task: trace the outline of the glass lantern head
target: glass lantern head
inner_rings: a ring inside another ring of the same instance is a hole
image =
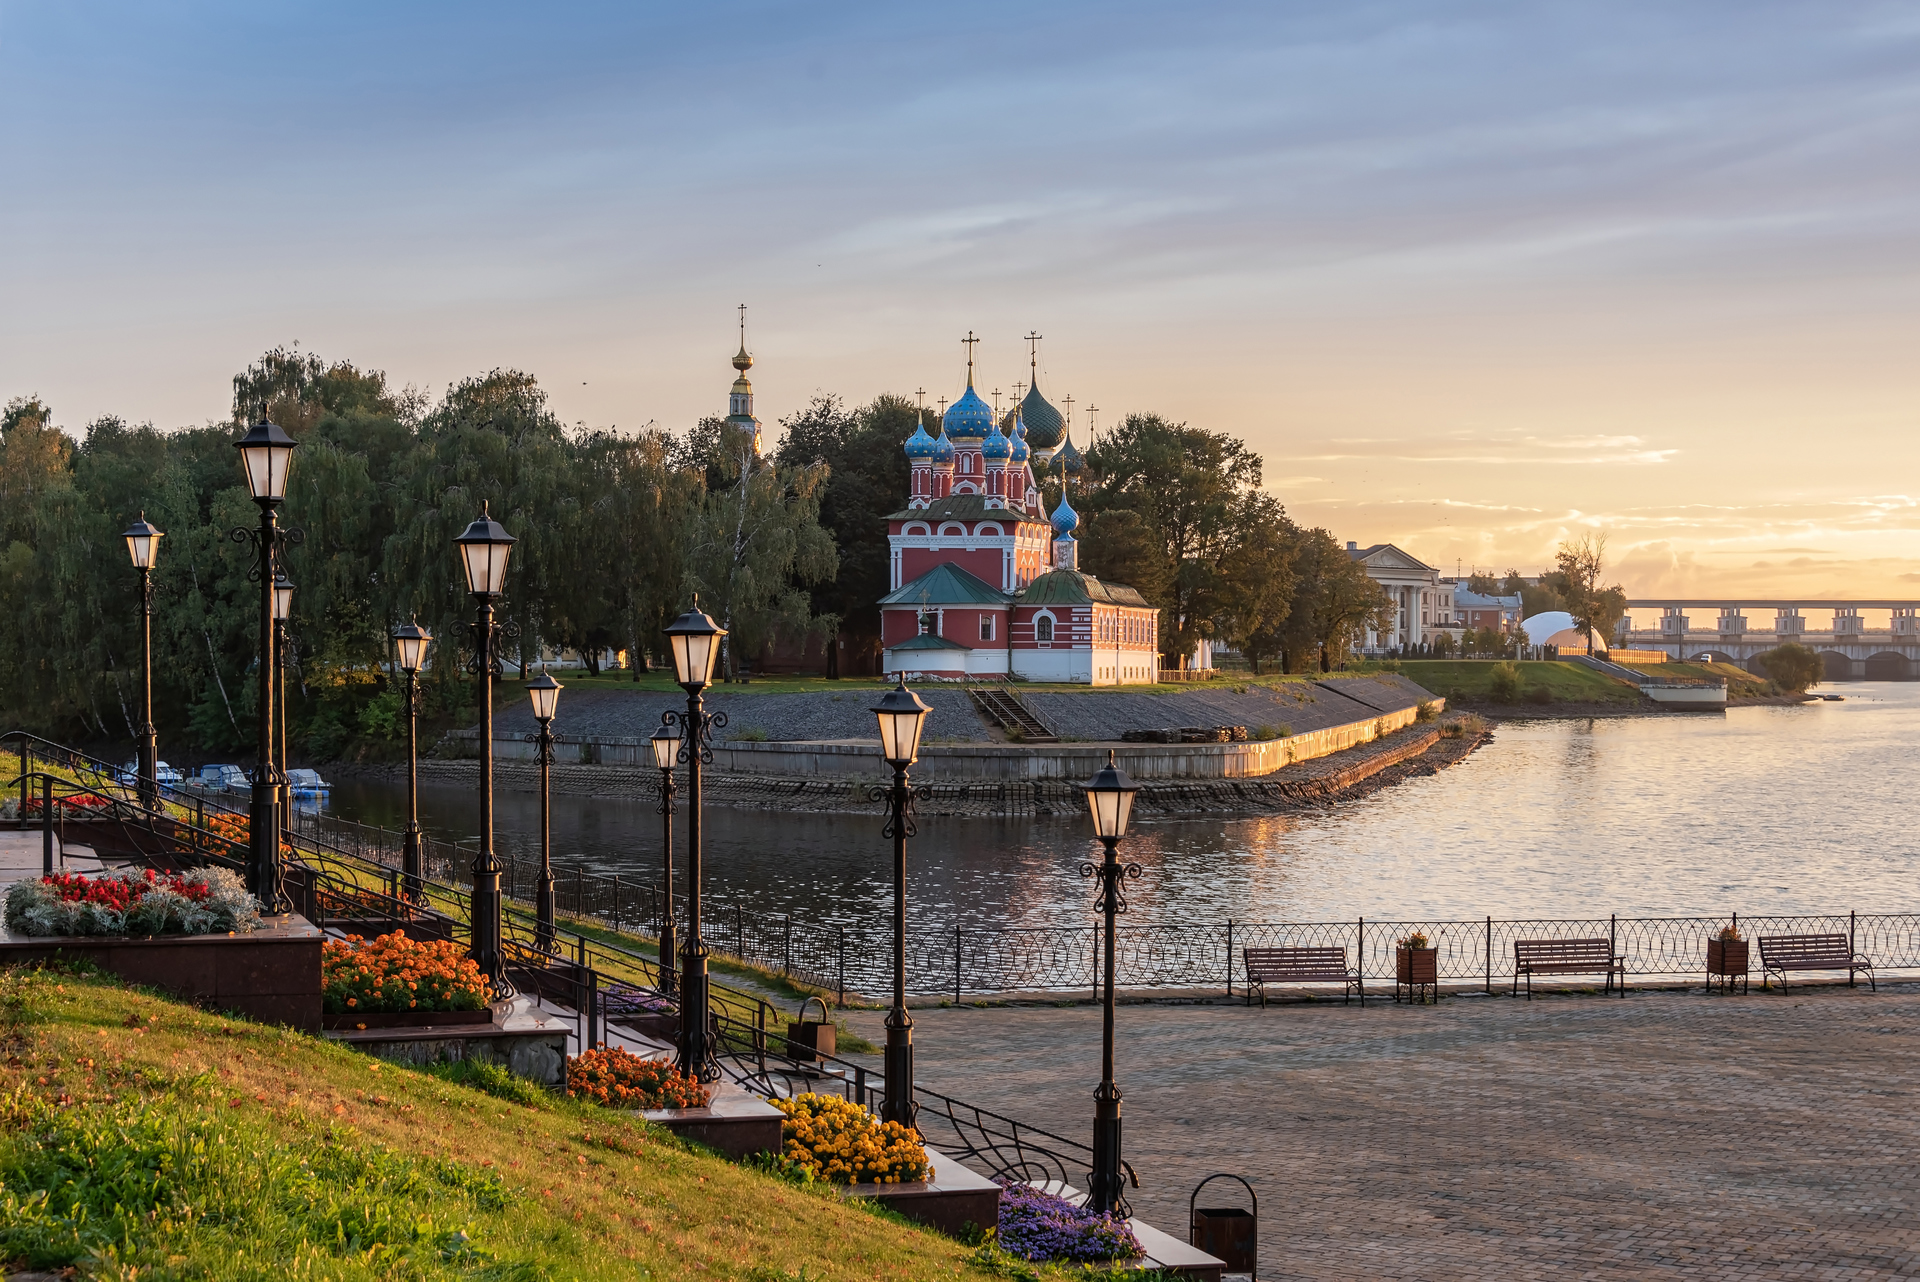
[[[257,501],[275,504],[284,501],[291,454],[298,444],[281,427],[266,420],[263,412],[261,419],[233,444],[239,450],[251,496]]]
[[[533,714],[538,721],[549,722],[555,717],[558,696],[563,686],[548,673],[543,665],[541,672],[529,682],[526,687],[532,704]]]
[[[709,684],[719,649],[719,640],[728,634],[716,624],[714,620],[699,609],[696,594],[691,608],[664,630],[670,642],[676,673],[676,682],[690,692],[697,692]]]
[[[136,521],[125,532],[124,536],[133,565],[136,569],[149,570],[153,568],[160,540],[165,535],[147,522],[142,511]]]
[[[656,767],[664,771],[672,769],[675,764],[680,741],[679,735],[670,727],[663,725],[654,732],[649,741]]]
[[[463,534],[454,540],[461,553],[470,593],[477,597],[492,599],[502,595],[508,559],[512,546],[517,540],[491,518],[487,506],[483,503],[483,515],[472,522]]]
[[[1113,750],[1109,750],[1108,762],[1083,786],[1089,805],[1097,836],[1103,839],[1119,839],[1125,835],[1129,821],[1131,808],[1138,787],[1117,764]]]
[[[918,747],[926,716],[932,710],[917,695],[905,688],[903,676],[894,690],[887,692],[871,711],[875,712],[879,725],[883,758],[897,768],[904,768],[917,760]]]
[[[397,650],[400,669],[410,675],[416,674],[423,668],[426,649],[433,638],[413,620],[395,629],[391,635]]]
[[[283,572],[276,572],[273,588],[273,616],[276,622],[284,623],[290,619],[292,599],[295,585]]]

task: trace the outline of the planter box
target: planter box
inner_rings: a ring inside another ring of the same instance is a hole
[[[56,960],[85,960],[128,982],[148,985],[208,1009],[231,1011],[257,1021],[317,1032],[322,1028],[320,965],[323,932],[298,915],[263,918],[257,930],[246,934],[124,938],[93,936],[33,938],[9,934],[0,939],[0,966]]]
[[[1724,987],[1730,991],[1732,979],[1742,979],[1743,989],[1749,982],[1750,941],[1709,939],[1707,946],[1707,963],[1708,989],[1712,990],[1714,977],[1720,977]]]
[[[963,1237],[967,1224],[982,1229],[997,1229],[1001,1186],[931,1148],[927,1150],[933,1169],[933,1180],[895,1184],[856,1184],[841,1187],[843,1196],[873,1200],[919,1223],[954,1237]]]
[[[604,1017],[609,1027],[617,1026],[638,1036],[671,1045],[677,1043],[680,1030],[681,1018],[676,1012],[657,1012],[630,1014],[617,1014],[609,1011]]]
[[[423,1066],[441,1062],[472,1060],[495,1065],[554,1089],[564,1087],[570,1025],[540,1014],[522,997],[479,1014],[489,1016],[492,1022],[326,1031],[325,1038],[350,1048],[399,1063]],[[470,1016],[474,1012],[439,1012],[438,1016]]]
[[[347,1012],[323,1014],[323,1029],[342,1030],[438,1027],[457,1027],[477,1025],[492,1025],[494,1016],[490,1008],[476,1011],[427,1011],[413,1010],[402,1012]]]
[[[1407,986],[1409,999],[1417,1000],[1423,997],[1422,989],[1428,990],[1437,1002],[1437,947],[1423,948],[1410,948],[1401,946],[1396,948],[1396,970],[1395,1001],[1400,1000],[1400,987]]]
[[[650,1123],[668,1129],[681,1138],[702,1144],[737,1160],[762,1152],[779,1153],[783,1150],[782,1133],[784,1113],[732,1083],[715,1082],[711,1102],[703,1108],[640,1110],[640,1116]]]

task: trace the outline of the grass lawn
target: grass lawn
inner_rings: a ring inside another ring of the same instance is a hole
[[[1778,692],[1768,679],[1753,674],[1735,665],[1726,663],[1682,663],[1668,662],[1659,664],[1639,664],[1623,665],[1654,676],[1700,679],[1723,679],[1727,681],[1730,695],[1764,695]]]
[[[971,1248],[815,1187],[800,1187],[692,1148],[628,1115],[552,1096],[502,1073],[477,1074],[478,1086],[372,1059],[309,1036],[214,1015],[103,979],[52,971],[0,971],[0,1111],[0,1258],[6,1269],[77,1267],[79,1276],[122,1279],[611,1279],[711,1277],[752,1280],[1002,1277],[1065,1278],[1063,1271],[980,1262]]]
[[[1521,702],[1527,701],[1527,692],[1544,686],[1552,695],[1552,702],[1639,704],[1645,699],[1632,684],[1580,666],[1552,661],[1517,661],[1521,683]],[[1492,702],[1490,683],[1496,660],[1401,660],[1398,671],[1429,691],[1450,699],[1459,698],[1475,702]]]

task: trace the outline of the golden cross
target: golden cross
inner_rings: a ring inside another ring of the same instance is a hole
[[[967,346],[968,382],[971,387],[974,364],[974,347],[979,341],[970,330],[966,338],[961,341]]]
[[[1029,342],[1030,348],[1030,367],[1037,371],[1037,344],[1043,337],[1031,330],[1024,340]]]
[[[739,323],[742,349],[744,349],[744,317],[747,305],[743,303],[737,306],[740,316]]]

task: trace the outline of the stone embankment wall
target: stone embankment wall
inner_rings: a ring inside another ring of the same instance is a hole
[[[1278,778],[1142,780],[1136,812],[1163,815],[1262,815],[1320,809],[1411,777],[1430,774],[1465,757],[1487,737],[1484,731],[1446,739],[1436,729],[1416,727],[1297,765]],[[877,813],[882,804],[870,791],[883,785],[881,777],[785,776],[709,770],[703,781],[709,804],[786,811]],[[1081,815],[1086,804],[1079,780],[1040,780],[932,782],[917,806],[921,814],[970,817]],[[658,772],[650,767],[555,765],[551,782],[556,793],[581,796],[658,797]],[[468,784],[476,782],[477,766],[473,761],[425,760],[419,765],[423,778]],[[527,761],[496,761],[495,786],[530,790],[537,787],[537,766]]]

